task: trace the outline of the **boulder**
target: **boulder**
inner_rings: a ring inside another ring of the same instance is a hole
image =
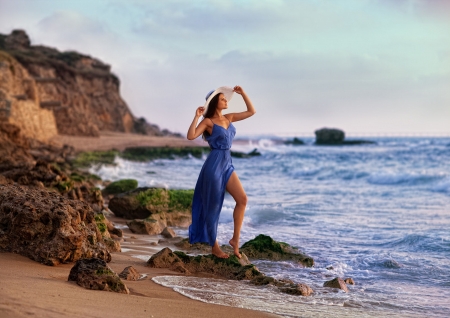
[[[296,137],[295,136],[292,140],[284,141],[284,144],[287,145],[292,145],[296,146],[300,145],[304,145],[305,143],[304,141]]]
[[[106,194],[117,194],[127,192],[135,189],[138,187],[138,183],[136,180],[132,179],[123,179],[111,183],[102,191]]]
[[[308,296],[312,294],[313,292],[312,288],[305,284],[293,284],[290,286],[284,287],[280,287],[279,289],[280,291],[288,294],[295,295]]]
[[[346,284],[355,285],[355,283],[353,279],[351,278],[345,278],[344,281]]]
[[[130,281],[135,281],[139,280],[140,276],[140,275],[136,269],[132,266],[127,266],[119,275],[119,277],[122,279]]]
[[[168,227],[166,227],[161,233],[162,236],[166,238],[172,238],[176,237],[176,233],[175,232],[172,228]]]
[[[261,274],[254,265],[250,263],[245,255],[240,259],[233,255],[226,259],[219,258],[211,254],[207,255],[190,256],[182,252],[178,251],[173,252],[169,248],[165,248],[154,255],[148,260],[147,265],[151,267],[162,268],[168,268],[172,270],[184,273],[207,273],[212,274],[229,279],[240,280],[245,279],[249,280]]]
[[[328,281],[326,281],[323,285],[323,287],[337,288],[343,290],[344,292],[348,292],[348,289],[346,284],[342,278],[337,277],[332,280]]]
[[[138,234],[158,235],[162,232],[166,225],[159,221],[152,219],[146,218],[148,219],[138,219],[127,221],[127,225],[132,232]]]
[[[87,258],[78,260],[71,270],[67,281],[75,281],[78,285],[87,289],[108,291],[120,293],[129,294],[129,290],[116,273],[111,268],[107,266],[106,262],[101,259],[95,258]]]
[[[306,267],[311,267],[315,264],[313,258],[301,253],[297,248],[293,247],[286,243],[274,241],[271,237],[261,234],[254,239],[249,241],[245,243],[241,246],[240,251],[246,254],[249,258],[254,259],[266,259],[275,261],[284,260],[288,260],[295,261],[302,265]]]
[[[162,229],[167,226],[187,227],[191,222],[191,210],[193,190],[169,190],[162,188],[138,188],[132,191],[114,196],[109,202],[108,208],[117,216],[127,219],[144,219],[149,218],[162,222],[164,225]]]
[[[316,141],[315,143],[319,145],[331,145],[342,144],[345,138],[345,134],[344,131],[338,129],[322,128],[323,129],[316,130],[315,133],[316,137]]]
[[[102,234],[97,226],[92,208],[87,204],[81,201],[68,199],[55,192],[50,192],[44,189],[14,185],[0,185],[0,251],[13,252],[26,256],[38,262],[48,265],[57,265],[61,263],[69,263],[84,258],[96,257],[109,262],[111,258],[103,239]]]
[[[357,139],[349,140],[345,140],[345,134],[343,130],[337,129],[323,128],[315,131],[316,138],[315,145],[351,145],[370,144],[374,144],[377,142],[366,140],[361,140]]]
[[[273,285],[279,288],[280,291],[289,294],[306,296],[310,295],[313,291],[310,287],[304,284],[296,284],[289,280],[279,280],[266,276],[259,271],[257,267],[250,263],[246,255],[242,253],[242,258],[240,259],[233,255],[226,259],[219,258],[211,254],[205,255],[190,256],[180,251],[173,251],[166,247],[151,257],[147,262],[147,266],[154,268],[165,268],[188,275],[198,273],[203,273],[212,274],[224,278],[234,280],[248,280],[255,285]]]

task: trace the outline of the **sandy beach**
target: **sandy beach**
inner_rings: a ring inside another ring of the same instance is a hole
[[[92,151],[96,150],[103,151],[115,149],[121,151],[128,147],[184,147],[207,146],[207,144],[200,141],[190,141],[185,138],[169,137],[161,137],[136,134],[112,132],[101,132],[100,137],[86,137],[80,136],[58,135],[53,137],[50,141],[61,145],[67,144],[74,147],[78,151]]]
[[[125,252],[112,253],[112,261],[108,264],[116,273],[120,273],[124,268],[131,265],[141,274],[148,275],[139,281],[124,281],[130,291],[129,295],[110,292],[89,290],[67,280],[70,270],[74,264],[66,264],[53,267],[40,264],[20,255],[9,253],[0,253],[0,317],[26,317],[32,315],[36,317],[97,317],[242,317],[250,318],[255,317],[279,317],[271,314],[256,311],[210,304],[190,299],[170,289],[154,283],[151,278],[157,276],[178,274],[169,270],[150,268],[146,266],[145,260],[130,256],[132,255],[156,252],[166,245],[151,246],[151,242],[157,242],[160,236],[139,235],[133,234],[127,229],[123,228],[125,241],[121,244]],[[111,217],[115,224],[124,225],[125,221],[119,218]]]

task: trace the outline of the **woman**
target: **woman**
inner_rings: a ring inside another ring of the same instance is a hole
[[[210,145],[211,151],[202,168],[195,188],[192,207],[192,223],[189,229],[189,240],[191,244],[198,242],[209,243],[212,247],[212,254],[220,258],[230,257],[220,249],[217,239],[217,230],[219,217],[226,189],[234,199],[236,203],[233,214],[234,222],[234,233],[229,243],[233,248],[235,255],[240,258],[239,247],[240,231],[243,221],[247,200],[246,194],[232,164],[230,149],[236,131],[231,122],[243,120],[255,114],[256,112],[249,98],[239,85],[233,88],[221,87],[207,94],[205,107],[198,107],[193,121],[188,130],[187,139],[192,140],[202,135]],[[234,92],[242,96],[248,111],[223,115],[222,111],[228,108],[227,102]],[[202,114],[204,119],[197,125],[199,119]]]

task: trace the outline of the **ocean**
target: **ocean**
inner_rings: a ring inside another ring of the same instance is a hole
[[[305,138],[306,145],[299,146],[285,145],[277,137],[268,137],[237,140],[232,150],[248,152],[257,147],[262,156],[245,159],[232,158],[234,166],[248,195],[248,204],[241,236],[241,244],[261,233],[297,247],[315,259],[314,268],[303,268],[291,262],[254,261],[255,265],[265,274],[278,278],[286,278],[309,285],[315,292],[309,297],[285,295],[270,287],[253,286],[245,282],[174,276],[157,277],[153,280],[188,297],[205,302],[265,311],[288,317],[450,317],[450,138],[421,137],[417,138],[371,138],[376,144],[344,146],[315,146],[313,138]],[[129,178],[137,179],[140,186],[163,186],[169,188],[193,189],[205,158],[199,159],[193,157],[142,163],[130,162],[116,157],[116,166],[92,167],[92,172],[110,180]],[[233,229],[233,200],[227,194],[221,214],[218,233],[219,244],[225,244],[231,238]],[[356,285],[349,285],[349,293],[322,287],[324,282],[335,277],[353,278]],[[179,230],[178,234],[187,236],[187,230]]]

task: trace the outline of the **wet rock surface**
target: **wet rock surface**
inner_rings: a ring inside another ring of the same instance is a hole
[[[347,286],[345,282],[342,278],[337,277],[333,279],[325,282],[323,285],[323,287],[327,287],[340,289],[344,291],[344,292],[348,292],[348,290]]]
[[[169,239],[174,238],[176,237],[176,233],[175,232],[172,228],[168,227],[166,227],[161,233],[161,235],[165,238]]]
[[[138,234],[158,235],[162,232],[165,226],[163,223],[152,219],[137,219],[133,220],[127,221],[127,225],[132,232]]]
[[[122,279],[130,281],[135,281],[139,280],[140,276],[139,272],[132,266],[127,266],[119,275],[119,277]]]
[[[114,196],[109,202],[108,208],[117,216],[129,219],[142,219],[147,218],[154,214],[167,213],[165,217],[168,223],[177,223],[175,224],[167,224],[170,226],[188,226],[190,223],[190,211],[193,194],[193,190],[169,190],[162,188],[148,188],[144,187]]]
[[[332,128],[323,128],[315,131],[316,138],[315,145],[349,145],[370,144],[374,144],[374,141],[364,140],[345,140],[345,134],[343,130]]]
[[[275,261],[284,260],[288,260],[295,261],[301,264],[306,267],[312,267],[314,264],[314,259],[300,252],[297,248],[293,247],[286,243],[282,242],[278,242],[274,240],[269,236],[261,234],[254,239],[249,241],[245,243],[241,246],[240,251],[246,254],[249,258],[254,259],[266,259]]]
[[[171,270],[188,275],[199,273],[203,273],[212,274],[223,278],[235,280],[248,280],[255,285],[272,285],[278,287],[280,291],[289,294],[307,296],[314,292],[310,287],[304,284],[297,284],[289,280],[278,280],[274,278],[266,276],[258,270],[258,268],[249,261],[246,255],[242,253],[242,258],[240,259],[233,255],[226,259],[219,258],[211,254],[205,255],[190,256],[180,251],[173,251],[167,247],[152,256],[147,262],[147,266],[155,268],[168,268]]]
[[[109,262],[111,258],[95,219],[95,213],[89,205],[77,200],[70,200],[54,192],[50,192],[44,189],[14,185],[0,185],[0,250],[17,253],[28,257],[38,262],[48,265],[57,265],[61,263],[70,263],[82,258],[96,257]]]
[[[129,290],[116,273],[108,266],[104,260],[96,258],[87,258],[78,260],[71,270],[67,281],[75,281],[78,285],[87,289],[108,291],[120,293],[129,294]]]

